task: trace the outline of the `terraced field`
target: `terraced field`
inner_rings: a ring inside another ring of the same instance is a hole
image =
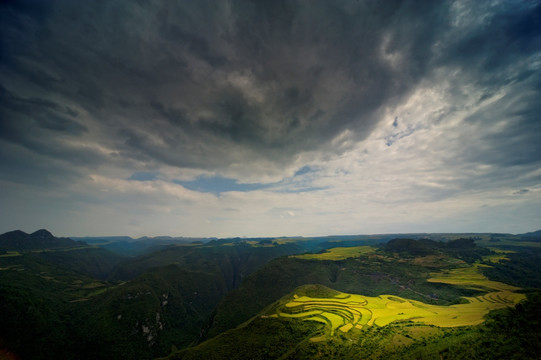
[[[440,273],[435,273],[429,281],[445,283],[487,291],[484,295],[473,297],[466,297],[467,303],[447,306],[441,306],[428,304],[418,301],[391,295],[382,295],[374,297],[352,294],[340,293],[334,297],[320,298],[294,295],[292,299],[278,308],[273,317],[282,317],[297,318],[309,321],[317,321],[327,325],[331,336],[338,331],[346,333],[354,328],[361,329],[365,326],[384,326],[395,321],[409,321],[442,327],[452,327],[474,325],[482,323],[486,314],[492,310],[512,306],[525,299],[525,295],[516,292],[519,288],[499,282],[490,281],[480,273],[480,263],[471,267],[455,269]]]

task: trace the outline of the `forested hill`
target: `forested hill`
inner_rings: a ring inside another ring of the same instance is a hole
[[[530,232],[522,234],[518,235],[525,240],[537,241],[541,242],[541,230],[537,230],[537,231]]]
[[[28,234],[20,230],[11,231],[0,235],[0,251],[19,251],[40,250],[64,248],[71,248],[88,246],[87,243],[74,241],[68,238],[58,238],[54,236],[48,231],[44,229],[40,229],[30,234]]]
[[[75,241],[69,238],[62,238],[56,237],[44,228],[29,234],[19,230],[8,232],[0,235],[0,255],[12,257],[22,260],[31,257],[80,273],[100,279],[105,279],[109,274],[125,257],[102,248],[90,245],[82,241]]]

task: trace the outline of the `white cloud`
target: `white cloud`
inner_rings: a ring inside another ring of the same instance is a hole
[[[426,3],[422,13],[414,3],[404,3],[398,12],[388,12],[388,4],[374,2],[373,13],[356,12],[361,4],[351,3],[345,11],[338,3],[324,1],[289,7],[283,17],[267,17],[275,3],[258,3],[242,12],[235,1],[207,9],[198,2],[170,5],[178,10],[165,12],[158,3],[106,6],[88,2],[82,12],[79,4],[49,1],[43,14],[24,14],[13,8],[3,14],[2,30],[11,31],[6,48],[8,52],[0,70],[5,79],[0,99],[6,121],[0,121],[0,167],[2,226],[25,228],[27,222],[62,235],[102,235],[106,234],[220,236],[315,235],[404,231],[535,231],[540,206],[539,79],[540,56],[535,35],[524,32],[535,20],[528,5],[516,6],[504,1],[480,2]],[[222,192],[219,196],[188,190],[176,182],[197,180],[200,176],[235,179],[238,184],[260,183],[270,186],[251,192]],[[37,41],[33,33],[17,25],[23,17],[29,26],[43,26],[49,36]],[[118,24],[115,6],[124,10]],[[129,180],[146,176],[146,181]]]

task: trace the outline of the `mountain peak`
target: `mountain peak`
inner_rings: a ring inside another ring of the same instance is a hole
[[[3,234],[0,235],[0,239],[5,239],[3,238],[10,239],[24,239],[29,237],[30,236],[26,233],[20,230],[15,230],[13,231],[7,232]]]
[[[41,238],[45,239],[54,238],[54,236],[48,230],[44,229],[40,229],[31,234],[30,236],[34,238]]]
[[[86,243],[77,243],[68,238],[58,238],[45,229],[40,229],[29,235],[19,230],[10,232],[0,235],[0,250],[11,251],[23,251],[41,249],[71,248],[76,247],[86,246]]]

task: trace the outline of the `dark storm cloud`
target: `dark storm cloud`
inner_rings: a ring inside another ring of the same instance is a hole
[[[160,162],[183,166],[215,167],[214,154],[218,151],[226,152],[224,165],[240,160],[244,153],[227,156],[227,149],[218,149],[208,144],[213,141],[222,146],[241,145],[258,155],[280,162],[303,150],[314,150],[347,128],[361,138],[366,137],[376,121],[375,112],[388,101],[398,98],[412,87],[426,71],[427,54],[440,25],[446,23],[446,5],[432,2],[328,2],[256,1],[163,3],[150,1],[101,3],[52,1],[37,8],[26,2],[8,2],[3,5],[3,72],[16,73],[25,83],[8,89],[16,94],[4,105],[14,108],[13,98],[25,98],[27,102],[50,102],[52,97],[75,103],[90,114],[86,120],[108,128],[112,134],[132,132],[127,136],[111,140],[125,155],[138,157],[145,155]],[[69,131],[73,136],[85,133],[85,126],[65,115],[59,116],[59,108],[32,118],[44,129]],[[382,51],[403,51],[399,69],[382,60]],[[381,49],[385,36],[390,37],[389,50]],[[35,95],[31,98],[23,96],[26,87]],[[161,141],[156,142],[144,137],[150,133]],[[35,109],[19,110],[27,115]]]
[[[32,185],[42,189],[62,188],[67,183],[72,183],[84,176],[79,169],[72,166],[66,166],[65,161],[51,161],[50,154],[42,154],[33,148],[29,150],[23,149],[14,144],[0,141],[0,182],[6,181],[25,186]],[[1,185],[3,192],[8,191]],[[60,157],[64,154],[56,154]],[[8,193],[2,193],[5,197]]]
[[[62,105],[46,99],[33,97],[21,98],[0,86],[0,103],[1,107],[0,132],[0,139],[8,142],[16,146],[11,146],[11,150],[4,152],[3,156],[17,157],[18,145],[31,152],[24,152],[27,156],[33,152],[35,160],[43,161],[41,156],[48,156],[53,159],[62,160],[69,164],[81,164],[87,166],[95,165],[100,162],[101,155],[88,148],[58,141],[73,138],[77,138],[88,131],[87,127],[77,120],[78,113],[68,106]],[[3,165],[13,162],[3,158]],[[27,162],[31,165],[32,161],[28,159],[18,161]],[[44,164],[39,164],[35,168],[41,168]],[[28,166],[27,172],[31,170],[33,166]]]
[[[324,149],[335,153],[344,149],[329,145],[336,136],[348,129],[356,141],[366,138],[379,119],[383,108],[397,103],[440,66],[458,67],[467,81],[481,81],[487,94],[497,91],[500,86],[528,75],[516,63],[539,50],[539,5],[535,2],[501,5],[492,10],[477,2],[466,3],[463,16],[455,17],[456,4],[445,1],[227,1],[170,2],[152,1],[79,2],[58,0],[47,2],[10,1],[2,3],[2,75],[6,80],[2,94],[2,138],[32,150],[79,165],[104,163],[122,157],[136,161],[206,169],[224,169],[233,164],[267,159],[283,166],[303,151]],[[74,152],[64,139],[79,139],[108,145],[113,151],[109,158],[98,152],[80,149]],[[490,10],[486,22],[464,26],[454,23]],[[516,121],[524,127],[537,121],[536,115],[523,114]],[[524,147],[524,161],[533,161],[532,154]],[[510,158],[494,158],[494,162],[516,161]],[[500,140],[494,137],[485,139],[490,145]]]
[[[25,122],[30,123],[42,129],[46,129],[78,135],[88,130],[84,125],[74,120],[79,114],[68,106],[63,106],[57,103],[41,98],[19,98],[14,94],[0,86],[0,104],[2,107],[3,119],[0,124],[2,131],[0,136],[8,138],[15,136],[23,138],[26,135],[22,133],[25,130],[19,129],[20,133],[17,133],[16,127],[21,127]],[[12,120],[18,119],[17,122]]]

